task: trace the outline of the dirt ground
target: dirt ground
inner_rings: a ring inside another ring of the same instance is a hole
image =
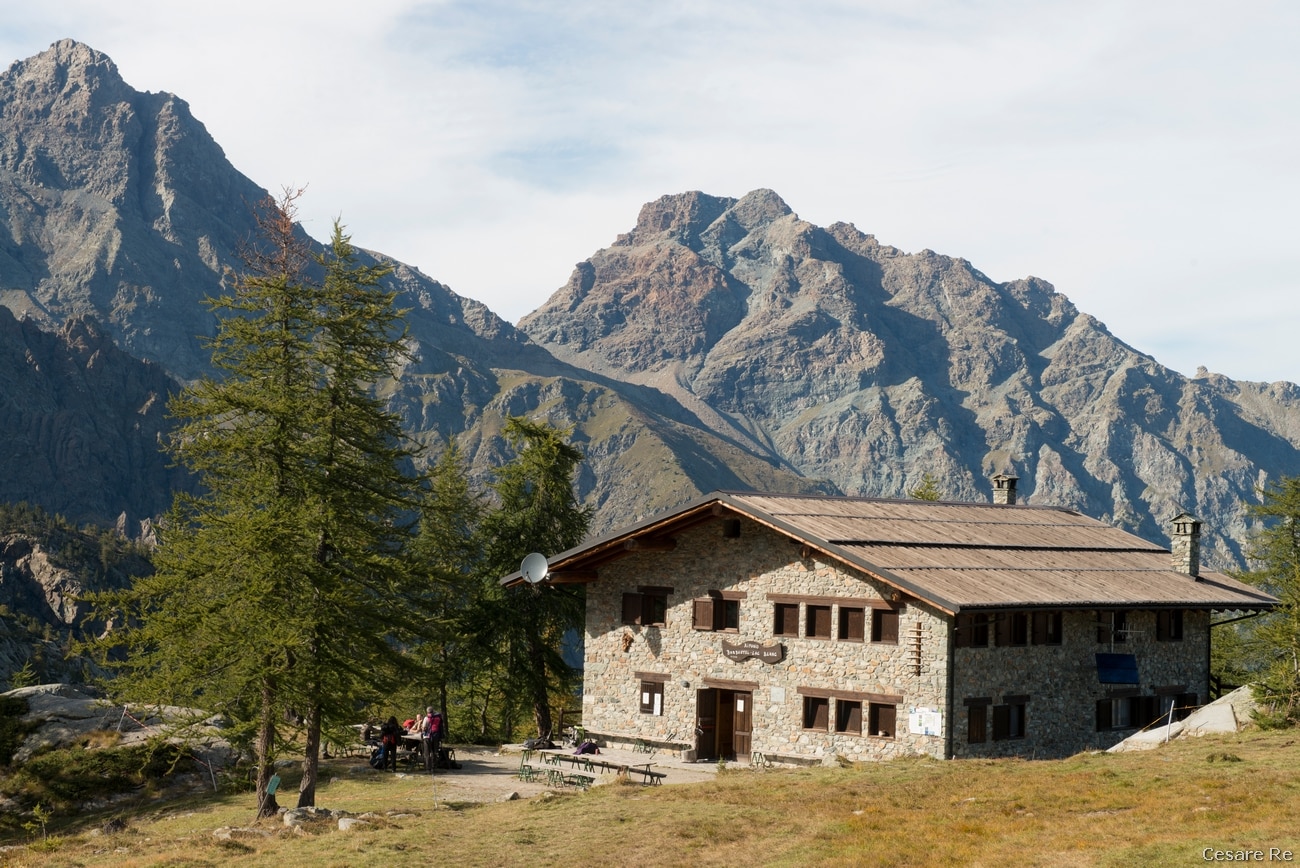
[[[490,802],[509,798],[512,792],[519,798],[529,798],[555,788],[542,781],[521,781],[518,776],[522,758],[522,745],[507,745],[498,750],[475,746],[452,746],[461,769],[439,770],[431,776],[427,772],[401,769],[395,774],[400,777],[418,776],[429,780],[439,799],[458,802]],[[625,750],[602,748],[600,754],[590,758],[613,765],[650,765],[651,770],[665,774],[664,786],[710,780],[717,772],[717,763],[688,763],[681,761],[677,754],[664,752],[649,754]],[[354,774],[394,774],[371,769],[364,758],[336,758],[332,762],[336,770]],[[594,773],[585,773],[595,778],[595,787],[613,782],[617,778],[613,771],[602,771],[598,765]],[[564,762],[558,767],[567,774],[581,771]],[[540,757],[534,754],[531,764],[536,768],[545,768]],[[572,751],[556,750],[567,755]],[[639,777],[634,774],[631,780],[638,781]]]

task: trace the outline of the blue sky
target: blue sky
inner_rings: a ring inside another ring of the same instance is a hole
[[[241,170],[268,189],[307,184],[302,210],[309,231],[321,238],[340,215],[358,244],[397,257],[515,322],[565,283],[573,266],[631,227],[643,202],[688,189],[736,197],[761,186],[776,190],[801,217],[821,225],[844,220],[896,247],[963,257],[996,281],[1041,276],[1128,342],[1188,376],[1200,366],[1244,380],[1300,380],[1292,334],[1300,317],[1300,261],[1296,213],[1300,186],[1300,4],[1281,2],[850,2],[466,2],[235,0],[203,5],[147,0],[0,1],[0,63],[26,58],[68,36],[110,55],[133,87],[181,95]]]

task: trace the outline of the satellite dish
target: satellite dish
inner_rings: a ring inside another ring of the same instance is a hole
[[[544,580],[549,572],[548,562],[545,555],[536,552],[526,555],[521,564],[521,573],[524,579],[534,585]]]

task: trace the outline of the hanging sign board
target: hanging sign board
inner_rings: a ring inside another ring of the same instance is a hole
[[[751,640],[736,644],[723,640],[722,645],[722,651],[726,657],[734,662],[740,662],[750,658],[754,658],[769,664],[773,664],[782,660],[784,655],[784,646],[779,643],[764,645],[756,641]]]

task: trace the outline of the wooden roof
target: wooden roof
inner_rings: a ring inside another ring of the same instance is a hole
[[[549,559],[555,582],[596,580],[600,564],[639,548],[662,546],[685,527],[717,517],[748,517],[820,552],[823,556],[862,571],[912,597],[924,600],[950,613],[971,609],[1062,607],[1073,608],[1160,607],[1244,610],[1272,608],[1277,600],[1259,590],[1220,573],[1202,570],[1198,580],[1172,569],[1170,550],[1066,508],[732,492],[717,492]],[[518,581],[518,573],[502,582]]]

